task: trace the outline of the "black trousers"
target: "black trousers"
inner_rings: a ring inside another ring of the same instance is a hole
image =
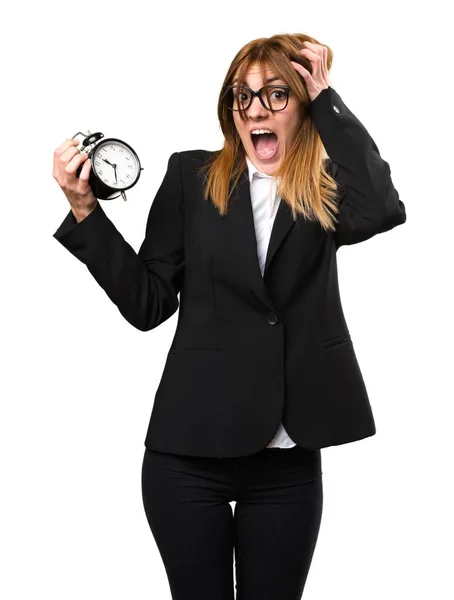
[[[232,458],[197,457],[166,453],[145,449],[142,470],[142,493],[146,516],[165,567],[173,600],[240,600],[301,600],[319,532],[323,504],[321,451],[295,447],[288,449],[266,448],[255,454]],[[235,597],[233,566],[235,561],[236,593]],[[234,512],[230,505],[232,501],[236,502]]]

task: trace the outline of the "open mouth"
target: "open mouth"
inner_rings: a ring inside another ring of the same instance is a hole
[[[277,150],[278,146],[278,139],[276,133],[262,133],[258,134],[254,133],[251,133],[251,137],[254,147],[256,153],[258,157],[263,159],[272,158],[275,154]]]

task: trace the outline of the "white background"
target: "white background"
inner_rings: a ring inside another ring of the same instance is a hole
[[[250,40],[279,33],[305,32],[334,49],[331,85],[370,133],[391,169],[393,182],[407,208],[407,224],[360,244],[338,250],[341,301],[375,415],[377,435],[359,442],[323,449],[324,510],[318,542],[303,596],[309,600],[453,599],[451,568],[453,559],[452,426],[453,257],[452,240],[453,207],[451,145],[453,134],[450,28],[442,3],[379,2],[320,2],[167,3],[111,2],[23,2],[5,11],[2,26],[2,224],[0,237],[2,268],[1,323],[2,357],[0,435],[1,471],[1,597],[10,600],[171,599],[166,573],[143,510],[140,482],[145,433],[168,347],[175,331],[178,313],[155,330],[144,333],[131,327],[85,267],[52,237],[70,207],[52,175],[53,150],[76,131],[89,129],[126,140],[137,152],[144,168],[139,183],[128,194],[128,201],[102,202],[105,212],[137,252],[143,238],[147,214],[172,152],[200,148],[214,150],[223,146],[216,111],[219,89],[234,54]]]

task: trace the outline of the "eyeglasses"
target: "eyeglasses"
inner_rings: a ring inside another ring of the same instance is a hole
[[[228,108],[233,111],[246,110],[250,107],[255,96],[258,96],[263,107],[268,110],[279,111],[283,110],[287,107],[290,90],[289,86],[281,85],[277,85],[263,86],[259,91],[254,91],[247,86],[231,85],[226,87],[225,92],[225,101]],[[262,92],[267,89],[270,97],[270,107],[267,103],[266,97]]]

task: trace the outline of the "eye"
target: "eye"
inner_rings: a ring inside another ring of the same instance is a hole
[[[234,90],[234,98],[242,102],[244,102],[248,100],[250,95],[249,95],[248,91],[242,90]]]
[[[283,89],[279,89],[281,90],[274,90],[272,93],[272,94],[276,100],[280,100],[285,98],[287,93],[287,91]]]

